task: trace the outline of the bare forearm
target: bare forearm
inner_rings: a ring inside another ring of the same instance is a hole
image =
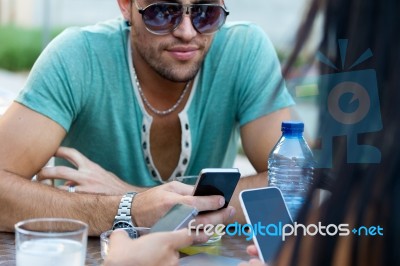
[[[231,205],[236,208],[236,215],[229,221],[227,222],[229,223],[233,222],[246,223],[245,219],[240,203],[239,199],[239,195],[242,190],[252,188],[263,187],[267,186],[267,172],[263,172],[256,175],[242,178],[241,179],[238,184],[232,197],[230,204]]]
[[[80,220],[89,224],[89,235],[97,235],[106,230],[110,229],[120,201],[120,196],[108,196],[87,194],[71,193],[65,192],[43,184],[32,182],[26,179],[11,173],[0,171],[0,231],[13,231],[15,223],[25,219],[41,217],[66,217]]]

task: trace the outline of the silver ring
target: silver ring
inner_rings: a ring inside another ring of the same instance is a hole
[[[74,185],[70,185],[68,188],[68,192],[70,192],[74,193],[76,191],[76,187]]]

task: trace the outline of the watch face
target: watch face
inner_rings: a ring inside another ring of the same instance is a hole
[[[128,223],[130,222],[123,221],[120,221],[116,222],[113,226],[113,230],[119,228],[131,228],[133,227],[132,224]]]
[[[128,234],[130,238],[134,239],[138,238],[138,233],[136,229],[128,222],[122,221],[118,221],[120,222],[116,222],[113,227],[113,230],[120,229],[125,229],[125,230]]]

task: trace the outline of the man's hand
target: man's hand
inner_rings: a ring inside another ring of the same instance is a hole
[[[162,185],[137,194],[134,199],[131,212],[134,222],[138,226],[150,227],[177,203],[185,204],[196,208],[199,212],[208,210],[213,211],[196,217],[196,224],[217,224],[226,222],[228,218],[234,215],[235,211],[233,207],[229,207],[218,211],[214,211],[222,207],[225,203],[224,197],[220,196],[192,196],[193,190],[193,186],[174,181],[173,182]]]
[[[187,229],[183,229],[175,232],[155,233],[143,236],[138,239],[133,240],[129,238],[128,234],[122,230],[117,230],[111,234],[110,238],[109,249],[104,265],[106,266],[123,265],[153,266],[164,265],[179,265],[179,249],[189,246],[193,243],[193,235],[190,236]]]
[[[39,181],[51,179],[62,179],[67,180],[64,186],[59,186],[60,189],[64,190],[68,190],[68,186],[75,185],[76,192],[99,193],[107,195],[122,195],[129,191],[138,191],[138,188],[130,185],[124,182],[111,172],[107,171],[95,163],[90,160],[78,151],[74,149],[65,147],[59,147],[55,154],[55,157],[62,158],[68,161],[78,169],[74,169],[66,166],[44,167],[37,175],[37,180]]]
[[[239,264],[239,266],[268,266],[258,259],[252,259],[248,262]],[[252,256],[259,256],[257,248],[256,249],[255,245],[249,245],[246,250],[249,255]]]

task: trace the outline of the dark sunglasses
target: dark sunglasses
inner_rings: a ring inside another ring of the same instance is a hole
[[[183,19],[184,14],[189,15],[193,26],[196,31],[202,34],[211,34],[217,31],[225,22],[226,18],[229,14],[229,13],[225,6],[214,4],[190,4],[186,5],[177,3],[157,3],[151,4],[144,8],[140,8],[135,0],[138,11],[142,16],[143,21],[148,31],[154,34],[163,35],[173,32],[179,25]]]

